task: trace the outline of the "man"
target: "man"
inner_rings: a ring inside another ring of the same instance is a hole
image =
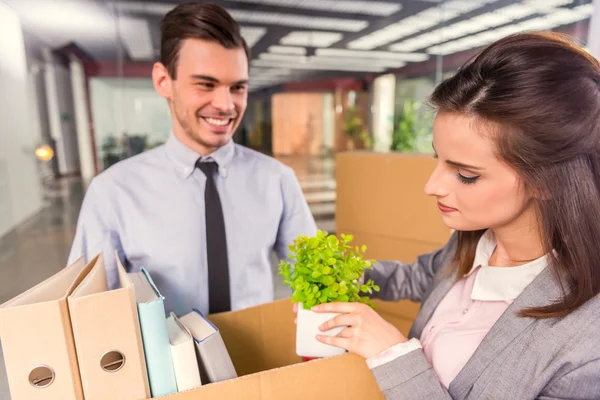
[[[172,131],[166,144],[117,164],[96,177],[91,183],[84,200],[70,257],[70,263],[82,255],[88,260],[100,252],[104,253],[109,287],[118,286],[115,250],[129,272],[145,267],[164,296],[167,311],[184,314],[195,308],[211,313],[245,308],[274,300],[270,254],[274,248],[281,259],[287,255],[287,246],[299,235],[316,234],[316,225],[293,171],[276,160],[233,143],[232,137],[246,110],[249,66],[248,50],[238,25],[223,8],[212,4],[187,3],[179,5],[165,16],[161,26],[161,60],[153,66],[152,77],[156,91],[168,101],[172,116]]]

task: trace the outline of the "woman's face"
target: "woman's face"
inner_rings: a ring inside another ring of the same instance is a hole
[[[531,203],[524,197],[519,178],[516,172],[497,158],[495,154],[495,146],[492,140],[481,132],[482,124],[476,125],[476,118],[456,113],[439,112],[435,119],[433,137],[434,150],[439,162],[424,188],[426,193],[437,198],[444,224],[453,229],[461,231],[470,231],[490,228],[495,230],[511,225],[519,223]]]

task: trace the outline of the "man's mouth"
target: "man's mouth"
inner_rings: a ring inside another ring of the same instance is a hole
[[[212,125],[216,127],[224,127],[229,125],[233,120],[233,118],[224,118],[206,117],[202,117],[205,121]]]

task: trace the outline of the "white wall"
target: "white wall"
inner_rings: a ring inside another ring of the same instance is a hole
[[[89,118],[87,106],[86,93],[87,90],[85,74],[83,64],[78,60],[74,58],[70,60],[70,68],[73,99],[75,115],[75,124],[77,133],[77,137],[79,160],[79,166],[83,180],[87,183],[91,181],[95,174],[95,168],[93,154],[94,150],[92,145],[91,134],[89,127]]]
[[[19,19],[12,9],[0,2],[0,24],[2,31],[0,38],[0,82],[2,82],[0,100],[0,235],[4,234],[38,211],[42,205],[39,177],[34,152],[36,145],[40,139],[39,124],[32,123],[31,119],[35,114],[30,112],[32,94],[27,68],[23,36]]]
[[[374,84],[373,102],[371,108],[373,117],[373,128],[374,150],[384,152],[389,151],[392,143],[392,135],[394,127],[395,97],[396,77],[392,74],[386,74],[375,79]]]
[[[333,93],[323,93],[323,131],[322,146],[329,151],[330,150],[334,149],[335,143],[335,123],[334,102],[334,98]]]

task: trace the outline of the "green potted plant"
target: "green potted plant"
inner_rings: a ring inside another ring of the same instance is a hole
[[[405,151],[409,152],[414,151],[415,143],[415,137],[417,136],[418,112],[420,105],[412,100],[404,100],[402,111],[395,125],[395,128],[392,135],[392,142],[391,149],[395,151]]]
[[[291,252],[287,259],[280,262],[279,274],[284,277],[284,283],[292,289],[292,302],[299,303],[297,320],[296,351],[298,355],[306,357],[326,357],[344,353],[344,350],[324,344],[316,340],[316,336],[321,333],[318,328],[324,322],[334,317],[337,314],[325,313],[316,313],[310,310],[314,305],[332,302],[361,302],[373,306],[368,296],[360,294],[372,293],[380,289],[372,280],[361,282],[365,269],[372,269],[374,261],[363,259],[367,246],[351,246],[353,235],[341,235],[341,239],[320,229],[314,237],[300,235],[289,247]],[[322,333],[331,336],[338,335],[342,327]]]
[[[357,139],[360,139],[364,141],[366,136],[368,135],[364,126],[364,122],[360,115],[359,110],[354,105],[347,110],[343,123],[343,130],[347,136],[347,149],[351,151],[355,149]]]

